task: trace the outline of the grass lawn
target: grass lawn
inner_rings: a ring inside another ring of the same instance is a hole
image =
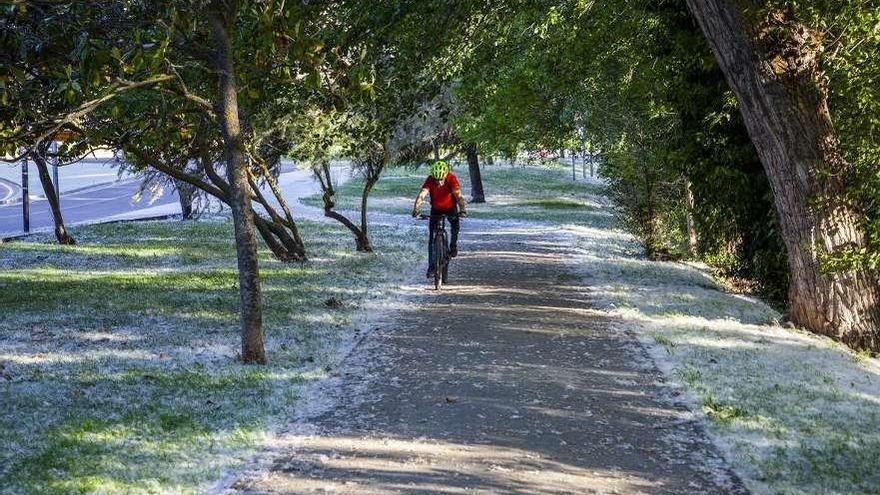
[[[613,224],[613,218],[604,206],[601,186],[584,180],[572,181],[570,169],[560,165],[526,166],[499,166],[483,166],[482,174],[487,203],[469,205],[469,214],[476,219],[509,220],[531,221],[544,223],[607,226]],[[371,192],[369,211],[402,214],[409,214],[415,197],[428,173],[426,168],[415,170],[398,168],[388,170]],[[362,181],[355,178],[339,188],[337,202],[339,210],[359,210]],[[460,180],[465,198],[470,196],[470,182],[466,164],[452,168]],[[305,199],[306,204],[318,207],[322,206],[320,195]]]
[[[333,364],[337,344],[356,332],[353,315],[390,294],[397,279],[408,271],[420,252],[419,235],[409,230],[373,228],[376,254],[354,254],[351,236],[336,225],[301,222],[312,260],[302,265],[273,261],[265,248],[260,254],[268,367],[242,365],[235,360],[239,349],[237,274],[230,222],[222,221],[125,223],[74,228],[80,246],[61,247],[40,236],[0,245],[0,459],[0,492],[29,494],[197,492],[201,485],[240,465],[273,426],[288,417],[304,383],[322,377]],[[332,297],[344,303],[334,310],[323,303]]]
[[[597,310],[641,338],[645,347],[670,381],[687,392],[680,395],[703,419],[709,432],[753,494],[873,495],[880,493],[880,360],[851,350],[827,338],[803,331],[778,325],[781,315],[765,304],[754,299],[724,292],[707,271],[684,263],[648,261],[635,255],[640,245],[627,233],[591,228],[566,227],[577,240],[571,266],[580,271],[597,302]]]

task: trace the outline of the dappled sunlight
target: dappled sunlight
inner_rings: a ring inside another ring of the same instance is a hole
[[[150,244],[139,245],[121,244],[116,244],[61,246],[57,244],[36,244],[13,242],[3,248],[9,250],[13,256],[16,251],[23,255],[36,252],[45,253],[53,253],[54,257],[52,261],[57,262],[59,257],[71,259],[82,258],[84,254],[93,257],[118,257],[141,258],[151,258],[177,255],[181,253],[182,249],[171,247],[160,247]],[[181,240],[173,240],[178,242]]]
[[[20,486],[56,486],[60,492],[91,492],[98,489],[167,489],[169,478],[181,483],[180,489],[191,490],[220,471],[240,466],[246,453],[264,440],[268,420],[286,416],[297,401],[302,384],[327,377],[328,368],[336,365],[338,345],[355,337],[354,311],[369,303],[369,298],[389,295],[396,274],[416,248],[406,234],[377,227],[379,255],[352,254],[349,233],[303,222],[303,227],[323,234],[309,246],[314,259],[304,265],[275,262],[261,249],[266,347],[271,356],[270,367],[245,367],[237,361],[240,350],[237,275],[229,222],[149,222],[80,227],[73,229],[80,245],[70,248],[39,242],[17,241],[0,248],[0,372],[5,393],[0,420],[0,480],[10,468],[19,474]],[[323,304],[330,295],[342,300],[342,308],[330,309]],[[32,419],[17,421],[22,414]]]
[[[664,485],[663,480],[651,479],[613,467],[571,465],[559,462],[539,452],[500,445],[488,438],[465,443],[427,437],[405,438],[390,436],[357,436],[330,434],[318,436],[308,435],[286,436],[276,448],[295,449],[297,457],[280,461],[266,479],[260,480],[259,487],[271,487],[273,492],[289,494],[310,493],[315,490],[330,492],[342,491],[348,493],[362,484],[373,494],[398,493],[429,494],[433,493],[462,494],[486,491],[499,494],[542,493],[570,493],[578,487],[596,492],[641,493],[661,493]]]
[[[582,228],[569,228],[581,251],[570,264],[582,273],[605,316],[618,321],[621,326],[641,336],[656,363],[688,391],[692,409],[705,415],[711,432],[736,467],[749,478],[753,490],[789,492],[794,487],[825,493],[825,479],[848,480],[832,490],[836,493],[858,492],[864,487],[880,484],[874,461],[880,454],[880,416],[876,413],[880,398],[880,360],[858,354],[827,338],[775,324],[782,316],[762,302],[746,296],[724,293],[703,267],[622,257],[636,255],[638,247],[627,249],[625,236]],[[836,459],[829,464],[828,453]]]

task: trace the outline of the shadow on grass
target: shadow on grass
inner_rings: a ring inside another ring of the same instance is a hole
[[[695,405],[706,414],[715,434],[732,446],[733,462],[747,477],[778,493],[847,494],[872,494],[880,488],[880,474],[874,461],[880,454],[880,363],[861,358],[829,339],[775,325],[781,315],[765,304],[752,298],[726,293],[704,271],[679,263],[652,262],[632,256],[635,251],[609,233],[571,230],[580,236],[580,270],[597,297],[612,305],[607,309],[625,325],[647,335],[659,344],[659,360],[667,363],[678,378],[695,395]]]
[[[27,493],[89,493],[99,488],[108,492],[191,491],[201,483],[242,462],[242,457],[269,427],[267,420],[288,415],[304,382],[323,376],[335,342],[342,338],[360,301],[370,293],[381,293],[387,277],[408,258],[408,241],[396,232],[378,228],[380,253],[369,255],[352,254],[348,232],[331,226],[303,224],[313,234],[309,247],[316,260],[305,264],[280,264],[261,249],[264,327],[271,364],[266,367],[243,366],[235,360],[239,346],[237,274],[229,224],[220,222],[196,223],[156,222],[75,228],[80,246],[59,249],[47,239],[5,244],[0,251],[0,371],[5,379],[0,380],[0,486]],[[328,309],[323,302],[331,296],[345,303],[342,308]]]

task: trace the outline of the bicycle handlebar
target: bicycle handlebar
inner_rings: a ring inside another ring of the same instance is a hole
[[[431,219],[431,215],[427,214],[419,214],[417,218],[415,219],[422,220],[429,220]],[[463,218],[467,217],[467,214],[463,214],[459,213],[458,215],[455,215],[459,218]]]

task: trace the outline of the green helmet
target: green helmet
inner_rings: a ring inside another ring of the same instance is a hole
[[[446,162],[439,160],[434,162],[431,168],[431,176],[437,180],[442,180],[447,176],[449,172],[449,168]]]

